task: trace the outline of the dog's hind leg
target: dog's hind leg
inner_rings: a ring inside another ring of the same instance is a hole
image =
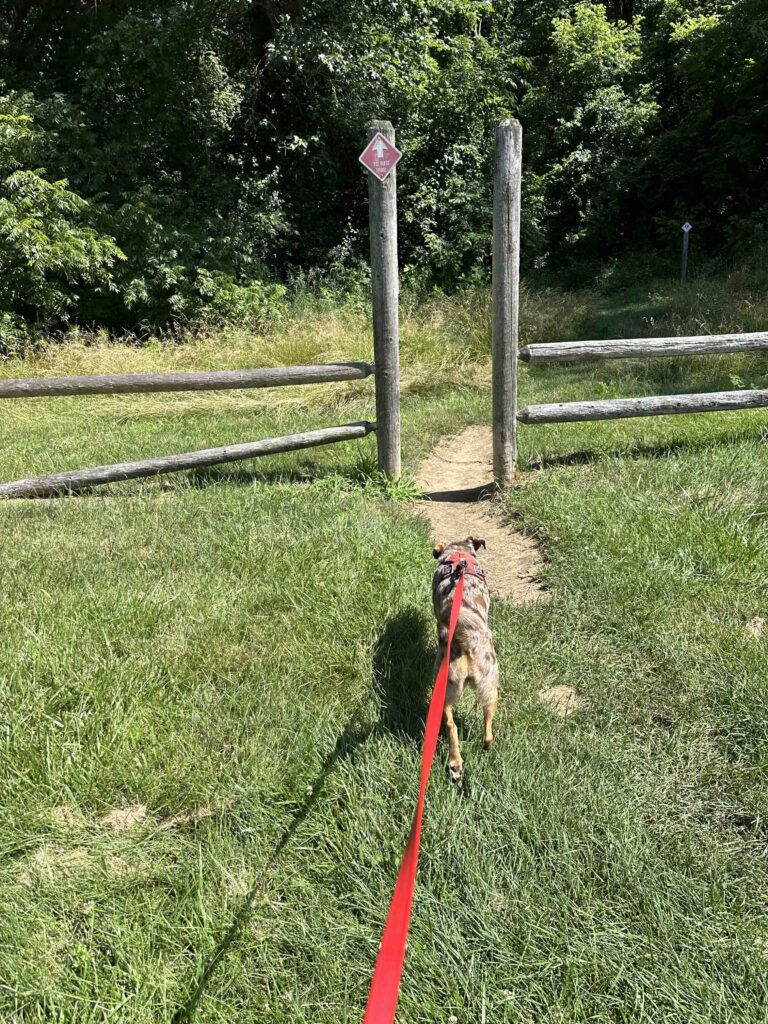
[[[456,781],[462,778],[463,772],[463,763],[461,755],[457,728],[453,716],[453,707],[462,695],[466,678],[466,668],[463,658],[450,661],[445,704],[443,714],[443,723],[449,747],[449,774],[452,780]],[[441,631],[439,647],[435,661],[434,672],[435,677],[445,655],[445,647],[446,631]]]
[[[444,711],[444,723],[449,745],[449,774],[452,780],[457,781],[463,776],[463,763],[461,755],[457,729],[453,715],[453,706],[446,704]]]
[[[494,654],[492,669],[477,689],[478,698],[483,708],[484,720],[484,730],[483,745],[486,750],[490,748],[493,742],[492,722],[498,705],[498,667]]]
[[[461,697],[466,679],[466,666],[463,656],[450,663],[446,700],[443,719],[449,746],[449,773],[452,780],[457,781],[463,777],[463,761],[461,755],[457,728],[453,716],[453,707]]]
[[[498,702],[498,697],[496,694],[491,701],[484,706],[484,748],[489,749],[493,742],[492,722],[494,717]]]

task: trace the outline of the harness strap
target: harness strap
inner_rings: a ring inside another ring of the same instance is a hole
[[[485,580],[485,574],[475,555],[469,552],[455,552],[446,556],[442,559],[437,571],[441,577],[456,576],[462,567],[465,573],[476,576],[481,579]]]

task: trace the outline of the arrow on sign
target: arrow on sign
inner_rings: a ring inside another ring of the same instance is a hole
[[[403,154],[378,131],[368,144],[359,159],[364,166],[381,181],[385,180],[391,172],[402,155]]]

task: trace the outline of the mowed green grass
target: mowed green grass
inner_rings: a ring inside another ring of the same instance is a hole
[[[0,636],[0,1021],[26,1022],[359,1022],[382,926],[413,808],[433,649],[429,532],[409,504],[392,500],[370,480],[375,441],[369,440],[209,471],[104,488],[84,498],[2,504]],[[521,484],[504,498],[505,515],[542,539],[550,601],[525,608],[497,602],[492,615],[504,686],[494,750],[481,752],[481,725],[470,698],[459,715],[468,777],[461,789],[446,782],[443,744],[429,794],[415,908],[398,1019],[409,1024],[449,1021],[763,1024],[768,1017],[767,825],[768,601],[768,412],[522,428]],[[373,416],[372,387],[367,384],[283,391],[7,402],[0,421],[0,479],[208,446]],[[410,466],[443,435],[490,417],[487,298],[475,295],[406,311],[403,328],[404,450]],[[368,326],[364,310],[314,307],[298,312],[264,339],[235,332],[176,348],[75,344],[2,366],[3,376],[240,365],[368,357]],[[764,280],[738,278],[684,289],[665,283],[619,296],[528,294],[523,340],[759,328],[768,322]],[[753,358],[523,370],[522,401],[766,385],[766,361]],[[542,687],[565,684],[577,689],[585,705],[567,720],[554,716],[537,696]]]

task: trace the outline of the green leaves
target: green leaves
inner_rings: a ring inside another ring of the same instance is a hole
[[[592,3],[578,3],[570,17],[554,18],[553,25],[554,70],[565,84],[566,78],[573,89],[585,92],[626,80],[636,70],[640,55],[640,40],[639,24],[609,23],[604,6]]]
[[[40,138],[32,116],[24,110],[27,100],[0,96],[0,312],[9,315],[4,327],[23,319],[34,327],[49,327],[68,320],[77,303],[77,287],[84,282],[95,288],[109,289],[112,284],[111,268],[123,255],[113,239],[91,226],[93,212],[88,202],[69,188],[66,179],[50,180],[43,168],[28,165],[34,163]]]
[[[649,88],[642,80],[640,56],[641,43],[640,24],[610,23],[602,4],[579,3],[569,17],[554,18],[551,39],[551,57],[539,83],[529,91],[523,102],[523,113],[530,123],[528,193],[533,193],[539,241],[548,259],[576,259],[585,255],[604,259],[618,235],[617,225],[649,149],[658,107]]]
[[[0,132],[4,176],[45,167],[37,198],[24,186],[44,234],[53,215],[114,242],[126,259],[81,240],[101,278],[72,256],[67,266],[78,267],[77,288],[63,291],[51,313],[0,296],[0,309],[52,326],[62,314],[118,330],[170,325],[252,304],[237,289],[269,289],[265,282],[303,279],[332,288],[364,279],[367,256],[366,180],[356,161],[372,117],[392,120],[405,155],[397,171],[401,261],[408,284],[447,288],[488,279],[490,263],[493,125],[503,116],[519,116],[524,126],[523,267],[593,276],[602,263],[628,252],[665,251],[676,259],[680,223],[689,218],[697,224],[697,250],[751,240],[750,253],[768,241],[766,198],[768,115],[768,23],[764,0],[625,0],[609,3],[564,0],[333,0],[253,4],[245,0],[121,0],[108,4],[24,4],[0,2]],[[227,283],[213,307],[207,289],[218,278]],[[28,266],[40,260],[29,238]]]

